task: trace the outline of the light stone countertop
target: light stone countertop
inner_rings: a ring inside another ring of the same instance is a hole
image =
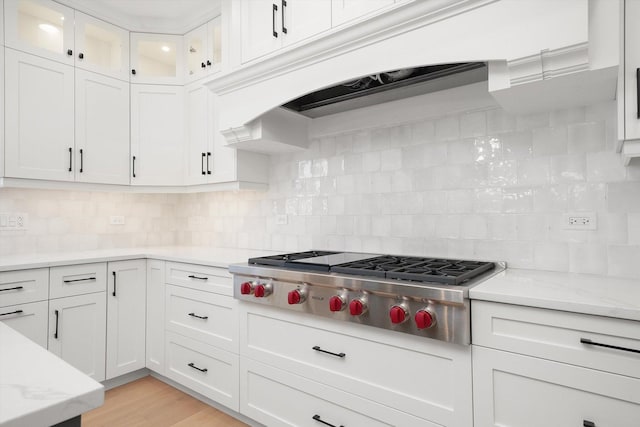
[[[0,321],[0,425],[4,427],[30,427],[49,426],[75,417],[102,405],[104,400],[104,389],[102,385]]]
[[[484,282],[470,289],[469,295],[472,300],[481,300],[550,309],[640,321],[640,280],[615,278],[595,275],[518,269],[506,269]]]

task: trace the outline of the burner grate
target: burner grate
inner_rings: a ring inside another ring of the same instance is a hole
[[[283,254],[267,256],[255,258],[250,258],[248,261],[249,264],[266,265],[277,266],[282,267],[287,265],[287,263],[302,259],[336,254],[339,252],[321,251],[310,250],[312,251]]]

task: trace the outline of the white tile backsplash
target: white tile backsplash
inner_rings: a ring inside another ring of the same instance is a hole
[[[529,115],[513,115],[498,108],[468,112],[392,127],[382,127],[312,140],[308,151],[271,156],[270,189],[266,192],[233,192],[186,194],[137,194],[0,189],[0,211],[23,211],[30,214],[29,231],[0,234],[0,254],[174,244],[187,245],[235,246],[288,251],[314,248],[507,261],[511,267],[589,273],[640,278],[640,161],[623,168],[611,142],[615,119],[614,102]],[[596,212],[599,227],[592,231],[565,230],[563,219],[564,212]],[[108,215],[125,215],[125,226],[110,226]],[[276,214],[287,214],[287,225],[275,225]]]

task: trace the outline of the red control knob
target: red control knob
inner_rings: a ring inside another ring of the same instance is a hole
[[[407,310],[403,307],[399,305],[395,305],[390,309],[390,313],[389,311],[391,322],[394,324],[398,324],[403,323],[406,319],[408,315],[408,314]]]
[[[271,285],[265,284],[259,284],[255,286],[254,291],[254,296],[260,298],[265,297],[270,295],[272,290]]]
[[[332,296],[329,300],[329,305],[330,311],[334,312],[338,312],[343,310],[345,306],[345,302],[343,298],[341,296],[335,295],[336,296]]]
[[[254,287],[252,283],[250,282],[245,282],[240,285],[240,291],[242,295],[250,295],[252,292],[253,294]]]
[[[288,304],[293,305],[297,304],[301,304],[304,300],[303,294],[301,290],[297,289],[293,290],[288,293]]]
[[[433,326],[436,322],[435,315],[431,312],[427,310],[422,309],[417,311],[414,317],[415,322],[418,329],[427,329]]]
[[[349,305],[349,310],[351,315],[354,316],[359,316],[363,314],[366,310],[367,306],[366,305],[361,299],[357,298],[351,301]]]

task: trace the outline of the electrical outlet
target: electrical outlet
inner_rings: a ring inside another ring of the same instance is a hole
[[[288,221],[288,218],[286,214],[279,214],[277,215],[276,216],[276,225],[286,225]]]
[[[115,216],[110,216],[110,224],[113,225],[124,225],[125,223],[125,217],[120,215],[113,215]]]
[[[21,230],[26,230],[28,227],[28,214],[26,213],[20,213],[16,214],[16,229]]]
[[[0,230],[14,230],[18,231],[27,230],[28,226],[28,213],[7,212],[9,213],[0,213]]]
[[[563,220],[564,227],[562,228],[569,230],[597,230],[597,221],[595,212],[578,212],[576,213],[567,213],[563,215],[564,221]]]

